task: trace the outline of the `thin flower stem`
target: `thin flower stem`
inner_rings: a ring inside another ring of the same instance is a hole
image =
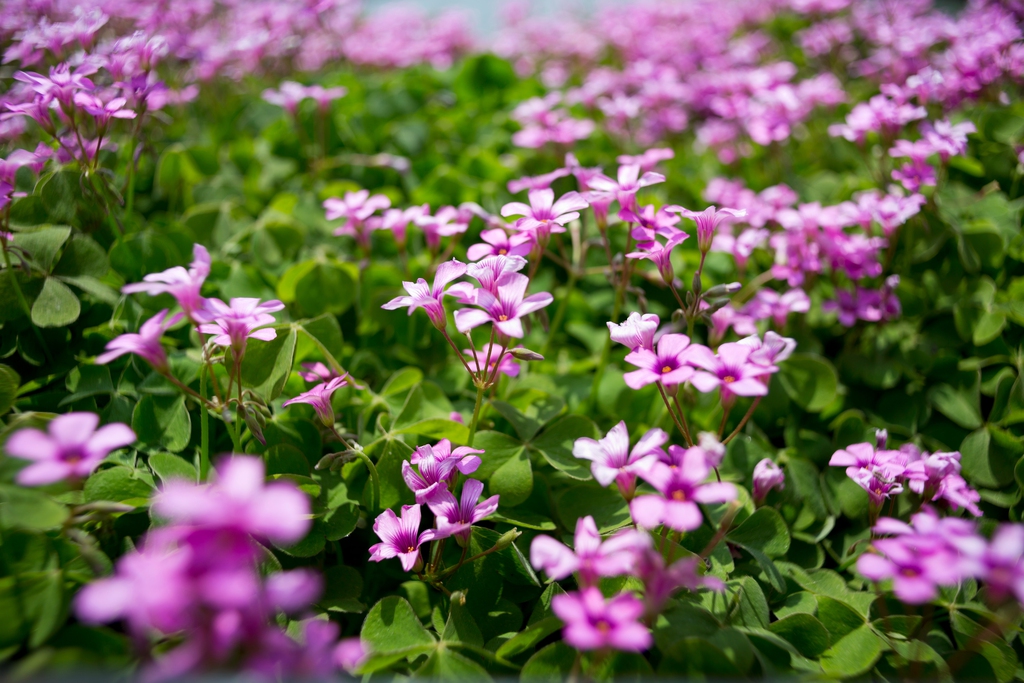
[[[692,446],[694,442],[685,417],[685,413],[682,407],[678,392],[677,390],[674,400],[684,431],[684,437],[686,440],[688,446]]]
[[[442,329],[441,331],[444,337],[450,346],[455,352],[457,356],[469,374],[472,380],[476,380],[477,376],[475,372],[470,368],[462,353],[453,342],[446,329]],[[472,337],[468,335],[472,346]]]
[[[487,382],[487,386],[495,386],[497,381],[498,371],[504,356],[506,354],[508,347],[504,345],[495,363]],[[490,363],[488,361],[488,368],[490,367]]]
[[[483,396],[485,389],[484,383],[478,383],[475,405],[473,414],[469,429],[469,433],[467,441],[467,446],[472,447],[477,427],[480,414]]]
[[[729,506],[726,512],[722,518],[718,529],[713,537],[701,552],[700,556],[704,561],[710,556],[718,545],[724,538],[730,529],[735,518],[742,506],[739,501],[732,501]]]
[[[201,414],[201,441],[200,458],[199,477],[200,481],[206,481],[210,467],[210,437],[209,414],[206,400],[207,388],[207,372],[210,368],[204,363],[200,370],[200,388],[201,400],[200,404]]]
[[[334,435],[351,454],[359,458],[366,464],[370,477],[374,495],[372,503],[372,511],[376,511],[379,507],[381,498],[379,477],[377,469],[371,458],[361,448],[354,448],[338,431],[333,425],[329,428]]]
[[[728,417],[731,411],[732,405],[730,404],[723,407],[723,413],[719,428],[718,429],[718,437],[721,439],[724,433],[727,422]]]
[[[737,436],[749,420],[760,401],[762,397],[757,397],[752,403],[746,414],[734,430],[722,442],[723,445],[728,444],[731,440]]]
[[[687,432],[684,428],[673,409],[664,387],[660,382],[656,382],[657,387],[669,413],[681,436],[688,440]]]
[[[570,267],[568,281],[566,287],[566,293],[559,306],[549,328],[547,340],[540,354],[546,356],[549,352],[558,330],[562,324],[566,314],[569,302],[575,289],[577,281],[577,271]]]
[[[672,282],[669,282],[669,287],[681,310],[686,311],[686,306],[678,291]]]

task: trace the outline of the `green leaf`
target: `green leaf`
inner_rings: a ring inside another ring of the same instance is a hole
[[[80,276],[58,275],[57,278],[63,282],[71,285],[90,295],[99,301],[106,303],[112,306],[116,306],[120,300],[122,295],[116,290],[93,276],[84,275]]]
[[[65,385],[70,394],[62,399],[59,405],[63,406],[91,396],[114,393],[114,389],[109,368],[104,365],[81,365],[72,369],[66,378]]]
[[[617,490],[602,488],[594,484],[581,484],[569,488],[557,498],[557,508],[559,517],[566,528],[574,528],[577,519],[589,515],[593,516],[600,532],[605,533],[628,524],[631,520],[628,505]]]
[[[164,484],[173,479],[183,480],[194,483],[198,480],[195,466],[187,460],[177,455],[166,453],[153,453],[148,456],[148,465]]]
[[[830,644],[830,636],[828,630],[814,616],[804,613],[794,613],[769,625],[769,630],[784,638],[795,646],[802,655],[809,658],[815,658],[827,650]]]
[[[554,615],[539,620],[501,645],[496,652],[497,656],[508,659],[534,647],[542,640],[562,628],[562,621]]]
[[[517,407],[503,401],[496,401],[492,402],[493,407],[510,422],[521,440],[528,441],[550,420],[558,414],[564,407],[565,403],[561,398],[539,392],[531,392],[531,399],[522,412]]]
[[[295,302],[313,317],[327,312],[336,315],[343,313],[354,303],[356,295],[356,279],[348,265],[339,263],[325,262],[316,262],[313,267],[307,270],[295,283]]]
[[[97,242],[87,235],[83,234],[74,234],[67,243],[59,261],[53,271],[53,275],[60,276],[90,276],[96,278],[101,278],[106,274],[110,266],[106,252]]]
[[[46,328],[64,327],[73,323],[79,318],[81,311],[81,305],[78,298],[67,285],[54,278],[46,278],[41,291],[35,300],[31,308],[31,318],[33,323],[39,327]]]
[[[739,545],[745,548],[753,548],[762,552],[769,557],[780,557],[788,551],[790,543],[789,531],[784,521],[777,511],[769,507],[762,507],[749,516],[744,522],[729,532],[726,537],[728,541]]]
[[[791,615],[804,613],[813,615],[817,610],[817,601],[815,597],[812,593],[805,591],[798,591],[787,596],[782,604],[776,606],[773,610],[777,617],[781,619]]]
[[[822,654],[820,662],[823,670],[827,675],[849,679],[859,676],[871,670],[881,654],[883,645],[882,641],[871,629],[868,625],[863,625],[842,638]]]
[[[31,260],[45,273],[49,273],[62,247],[71,235],[71,228],[64,226],[46,226],[35,230],[14,233],[13,244],[27,252]]]
[[[525,448],[520,447],[492,473],[489,479],[489,490],[492,495],[496,494],[501,496],[501,503],[505,505],[514,506],[526,501],[533,489],[533,476],[531,464]]]
[[[739,590],[740,594],[734,598],[737,602],[741,624],[752,627],[767,627],[769,622],[769,608],[762,589],[755,579],[749,576],[744,576],[729,582],[729,585]]]
[[[326,540],[333,542],[349,536],[354,531],[360,516],[358,507],[354,504],[346,504],[330,510],[324,517],[324,531]]]
[[[328,361],[332,360],[336,362],[340,359],[344,352],[342,331],[336,317],[329,314],[325,314],[312,319],[301,322],[301,327],[311,338],[315,339],[321,352],[325,351],[330,354],[331,358],[327,358]]]
[[[411,448],[403,442],[397,439],[387,441],[376,465],[380,482],[381,509],[394,508],[403,504],[411,504],[415,502],[413,494],[405,483],[401,473],[402,462],[409,458],[412,452]]]
[[[16,398],[20,384],[20,377],[16,371],[6,365],[0,364],[0,416],[6,414],[12,407]]]
[[[948,384],[941,384],[933,388],[929,393],[929,399],[937,410],[956,424],[967,429],[976,429],[982,425],[982,420],[978,396],[969,392],[965,389],[958,390]]]
[[[0,529],[23,529],[29,531],[44,531],[60,527],[68,517],[67,507],[58,503],[39,491],[8,484],[0,484]]]
[[[269,342],[255,339],[249,340],[242,363],[242,377],[243,385],[252,388],[267,400],[273,400],[279,396],[293,366],[297,335],[295,329],[291,325],[277,328],[277,337]]]
[[[423,645],[435,645],[435,639],[427,630],[416,616],[410,604],[403,598],[395,596],[388,596],[376,603],[367,615],[360,633],[362,639],[373,653],[388,653]]]
[[[27,644],[29,648],[37,648],[47,641],[65,623],[67,608],[64,593],[64,574],[59,569],[23,574],[18,577],[19,589],[25,617],[30,623],[30,636]]]
[[[960,447],[964,474],[969,481],[978,486],[994,488],[1001,488],[1013,482],[1015,464],[1024,452],[1024,446],[1018,437],[993,425],[989,425],[965,437]]]
[[[479,628],[473,618],[464,605],[465,599],[461,594],[453,594],[450,603],[450,609],[448,618],[441,636],[441,640],[458,642],[483,648],[484,640]]]
[[[820,594],[817,599],[818,605],[818,619],[828,630],[834,643],[838,641],[865,624],[865,618],[845,602]]]
[[[132,417],[132,427],[140,442],[155,445],[160,445],[172,452],[179,452],[187,446],[191,437],[191,418],[185,406],[184,395],[165,396],[161,395],[146,395],[136,404]]]
[[[838,386],[838,376],[832,364],[825,358],[814,354],[794,353],[790,358],[780,364],[779,379],[785,391],[793,401],[809,412],[820,412],[835,399]]]
[[[363,579],[361,573],[352,567],[338,565],[326,568],[323,573],[324,587],[323,595],[317,602],[318,606],[329,611],[348,613],[358,613],[364,611],[366,607],[360,600],[363,588]]]
[[[449,648],[441,646],[432,652],[422,666],[414,673],[417,677],[426,680],[449,681],[462,681],[466,680],[481,681],[492,681],[490,675],[480,665]]]
[[[120,465],[100,470],[91,475],[86,481],[84,488],[84,497],[87,502],[102,501],[122,502],[127,500],[148,498],[153,493],[153,484],[151,480],[147,481],[142,475],[141,471]],[[145,476],[149,478],[148,471]]]
[[[1019,663],[1015,652],[999,634],[982,626],[959,610],[951,610],[950,617],[957,644],[960,648],[967,648],[969,643],[973,643],[989,663],[996,674],[997,681],[1004,683],[1014,679]]]
[[[524,665],[521,671],[520,680],[524,682],[543,681],[550,681],[554,683],[560,683],[568,679],[576,658],[576,651],[561,641],[546,646],[533,655]]]
[[[592,478],[588,463],[574,457],[572,451],[575,440],[583,437],[596,438],[598,434],[597,426],[589,418],[579,415],[568,415],[559,419],[547,427],[530,445],[537,450],[550,465],[573,479],[587,480]]]

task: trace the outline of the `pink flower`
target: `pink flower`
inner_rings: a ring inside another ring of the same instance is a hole
[[[758,504],[762,503],[770,490],[775,489],[783,490],[785,486],[785,475],[782,469],[771,459],[765,458],[760,461],[755,465],[752,476],[753,486],[753,498]]]
[[[625,422],[621,421],[607,433],[603,439],[597,441],[586,437],[577,439],[574,444],[573,455],[577,458],[591,461],[591,470],[596,481],[606,487],[615,480],[624,497],[631,498],[635,487],[636,476],[640,474],[664,453],[661,448],[668,440],[668,435],[661,429],[651,429],[640,439],[630,452],[629,445],[629,436]]]
[[[674,279],[674,273],[671,261],[671,253],[674,248],[682,243],[688,238],[688,234],[678,229],[671,227],[662,227],[655,230],[642,225],[633,230],[632,235],[637,241],[639,250],[626,254],[627,258],[652,260],[665,283],[671,285]],[[636,215],[624,210],[626,220],[630,220]],[[664,245],[656,240],[657,235],[665,238]]]
[[[665,208],[666,210],[675,212],[682,216],[693,219],[696,223],[698,236],[698,247],[701,253],[707,253],[711,248],[716,231],[723,222],[736,218],[743,218],[748,212],[744,209],[739,210],[728,208],[718,209],[714,206],[710,206],[700,212],[696,212],[674,205]]]
[[[70,413],[56,417],[50,421],[46,432],[32,428],[19,430],[7,439],[3,449],[11,456],[32,461],[30,465],[19,471],[15,478],[18,484],[25,486],[39,486],[71,478],[80,479],[87,477],[111,451],[129,445],[135,441],[136,435],[127,425],[118,423],[106,425],[97,430],[99,416],[93,413]]]
[[[637,164],[627,164],[619,167],[616,182],[605,176],[597,176],[589,180],[590,188],[600,192],[614,193],[621,209],[636,211],[636,193],[644,187],[664,182],[665,178],[662,174],[648,171],[640,175],[641,166]]]
[[[167,372],[167,360],[166,353],[160,341],[164,333],[183,318],[184,313],[178,313],[168,318],[168,310],[164,309],[141,325],[138,333],[129,333],[121,335],[109,342],[106,346],[106,352],[97,356],[95,360],[95,364],[105,364],[125,354],[133,353],[143,358],[159,372]]]
[[[433,252],[439,247],[441,238],[462,234],[466,232],[473,215],[471,211],[451,206],[444,206],[439,208],[435,215],[430,215],[429,211],[425,211],[415,219],[415,223],[423,230],[428,248]]]
[[[750,362],[773,367],[789,358],[798,344],[794,339],[783,337],[773,331],[767,331],[763,340],[756,335],[752,335],[739,340],[738,344],[748,346],[753,349],[749,357]]]
[[[537,535],[531,544],[530,555],[531,564],[537,569],[545,571],[552,580],[558,581],[578,572],[578,579],[582,587],[594,585],[600,577],[628,575],[633,572],[637,554],[651,546],[651,539],[647,534],[631,529],[620,530],[603,542],[593,517],[587,516],[577,520],[574,538],[574,549],[570,549],[555,539],[544,535]]]
[[[526,265],[527,261],[519,256],[492,255],[486,257],[477,263],[470,264],[467,268],[467,273],[479,282],[480,288],[496,295],[498,285],[504,275],[521,271]],[[467,290],[467,295],[462,298],[461,303],[476,303],[475,291],[470,297]]]
[[[442,300],[445,293],[445,287],[451,282],[466,273],[466,265],[454,259],[440,265],[435,274],[433,285],[429,287],[425,279],[419,278],[415,283],[409,282],[403,282],[403,286],[409,295],[397,297],[382,306],[383,310],[395,310],[402,307],[408,307],[410,316],[417,308],[422,307],[426,311],[431,322],[437,329],[444,330],[447,324],[446,316]]]
[[[545,246],[551,233],[565,232],[565,225],[579,217],[579,211],[587,207],[589,203],[576,191],[567,193],[555,201],[552,189],[534,189],[528,193],[529,205],[519,202],[512,202],[502,206],[501,216],[522,216],[514,224],[516,229],[533,236],[534,241],[541,246]]]
[[[982,557],[983,569],[982,576],[986,582],[988,594],[992,601],[998,603],[1012,595],[1024,605],[1024,524],[1001,524],[988,544]]]
[[[443,439],[433,445],[424,445],[417,448],[410,456],[410,462],[414,465],[419,464],[423,458],[432,457],[440,461],[452,459],[456,462],[455,467],[463,474],[471,474],[476,471],[481,463],[480,455],[485,451],[464,446],[452,449],[449,439]]]
[[[448,492],[448,486],[452,480],[452,476],[456,469],[465,473],[474,472],[479,463],[478,457],[467,466],[460,457],[445,457],[441,454],[435,454],[431,449],[421,455],[416,463],[418,472],[414,470],[409,461],[402,461],[402,476],[409,489],[414,492],[417,503],[422,504],[438,499],[442,492]],[[483,451],[471,451],[475,453],[483,453]]]
[[[301,378],[308,382],[324,382],[339,376],[331,369],[320,362],[311,363],[304,362],[299,365],[307,371],[299,371],[298,373]]]
[[[632,351],[637,351],[643,349],[654,351],[653,339],[660,323],[659,317],[654,314],[641,314],[633,311],[622,324],[618,324],[608,321],[607,324],[612,341],[622,344]]]
[[[704,393],[711,392],[717,388],[721,390],[721,399],[723,403],[730,403],[737,396],[765,396],[768,392],[768,388],[760,378],[764,375],[778,371],[777,367],[758,364],[749,359],[754,350],[749,346],[737,343],[726,343],[719,346],[717,356],[706,347],[695,345],[690,351],[689,362],[702,370],[697,371],[691,380],[695,388]]]
[[[403,569],[408,572],[422,565],[420,550],[421,545],[434,539],[437,531],[430,529],[419,532],[421,517],[421,505],[407,505],[402,507],[402,514],[400,518],[390,509],[386,510],[377,517],[373,529],[382,542],[370,547],[370,560],[377,562],[396,557],[400,559]]]
[[[497,367],[497,371],[510,377],[518,377],[521,368],[510,353],[501,354],[502,349],[497,345],[488,343],[479,350],[464,349],[463,353],[470,357],[470,367],[477,373],[485,371],[489,374],[494,372],[496,363],[501,359]]]
[[[776,326],[780,328],[784,327],[791,312],[806,313],[810,308],[810,297],[801,289],[792,289],[782,294],[770,289],[759,289],[755,295],[753,300],[743,308],[743,312],[758,320],[771,318]]]
[[[560,168],[545,174],[532,177],[524,177],[514,180],[508,182],[507,187],[510,193],[515,194],[525,190],[532,190],[547,189],[555,180],[570,175],[570,169],[566,168]]]
[[[333,652],[333,658],[336,665],[351,675],[359,667],[366,658],[368,654],[368,650],[359,637],[350,637],[339,641]]]
[[[483,289],[477,290],[475,303],[480,309],[462,309],[454,312],[456,327],[463,334],[484,323],[491,322],[500,333],[508,337],[520,338],[524,336],[521,317],[547,306],[553,301],[552,294],[544,292],[524,297],[529,281],[527,277],[518,273],[507,273],[496,284],[496,295]]]
[[[312,526],[310,500],[290,481],[264,483],[265,469],[263,461],[258,457],[234,455],[222,459],[217,467],[217,477],[214,483],[198,485],[179,480],[170,480],[153,499],[153,509],[160,517],[198,528],[231,528],[280,544],[292,544],[303,538]]]
[[[675,158],[675,152],[669,148],[651,148],[636,156],[621,155],[617,158],[617,162],[622,165],[638,165],[643,172],[651,171],[658,163]]]
[[[202,322],[198,328],[200,332],[214,335],[211,342],[220,346],[231,347],[238,357],[243,355],[248,338],[270,341],[276,338],[276,330],[265,326],[275,323],[275,319],[271,313],[284,309],[284,304],[277,300],[262,302],[257,298],[233,298],[228,305],[219,299],[213,298],[205,300],[203,309],[197,312],[197,316]]]
[[[566,624],[563,634],[566,643],[580,650],[611,648],[622,651],[642,652],[652,645],[652,635],[638,620],[644,610],[643,604],[631,594],[624,593],[606,601],[597,587],[589,587],[577,593],[557,595],[552,600],[552,610]]]
[[[468,479],[464,482],[460,498],[456,499],[447,488],[440,490],[437,495],[430,497],[427,504],[436,517],[437,530],[435,538],[444,538],[450,536],[456,536],[464,542],[469,540],[472,525],[494,513],[498,509],[499,495],[494,495],[481,502],[479,500],[484,488],[483,482],[473,479]]]
[[[371,196],[368,190],[363,189],[355,192],[347,192],[344,199],[332,198],[323,201],[327,221],[342,218],[346,219],[345,223],[336,229],[333,234],[355,237],[362,246],[369,246],[369,231],[365,229],[366,221],[378,211],[390,208],[390,199],[384,195],[375,195]]]
[[[623,378],[629,388],[636,389],[657,382],[667,386],[681,384],[691,379],[694,375],[694,369],[688,365],[689,356],[692,349],[689,337],[682,334],[664,334],[657,343],[657,352],[644,348],[634,350],[625,357],[625,361],[640,369],[624,374]]]
[[[481,231],[480,236],[484,243],[470,246],[467,251],[467,258],[471,261],[477,261],[491,255],[524,257],[529,254],[532,248],[531,235],[524,233],[509,236],[505,230],[498,228]]]
[[[393,235],[397,244],[404,249],[407,239],[407,229],[409,224],[429,213],[429,206],[425,204],[421,206],[414,206],[404,209],[387,209],[382,216],[372,216],[366,219],[366,227],[371,230],[383,230],[390,231]]]
[[[333,393],[340,388],[349,384],[347,375],[336,377],[321,383],[309,390],[283,403],[283,407],[295,404],[307,404],[313,406],[322,423],[327,427],[333,427],[335,420],[335,416],[331,400]]]
[[[163,272],[146,275],[141,283],[125,285],[121,290],[126,294],[144,292],[153,296],[168,293],[175,298],[187,317],[194,322],[198,321],[196,313],[204,306],[204,300],[200,293],[202,285],[209,273],[211,261],[209,254],[205,247],[197,243],[193,248],[194,259],[188,270],[178,265]]]
[[[736,497],[736,489],[732,484],[723,482],[703,483],[711,470],[702,448],[694,447],[686,449],[673,445],[668,449],[669,461],[652,464],[641,476],[659,491],[659,495],[641,495],[631,501],[630,510],[632,517],[637,524],[645,528],[653,528],[663,525],[677,531],[689,531],[699,527],[703,519],[697,503],[714,503],[730,501]]]

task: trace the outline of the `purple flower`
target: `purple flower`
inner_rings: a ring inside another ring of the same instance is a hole
[[[439,207],[435,215],[430,215],[429,211],[425,211],[415,219],[415,223],[423,230],[428,248],[434,253],[440,244],[441,237],[449,237],[467,232],[473,214],[470,210],[448,206]]]
[[[166,352],[160,342],[162,335],[171,327],[179,322],[183,317],[184,313],[178,313],[168,318],[168,310],[164,309],[141,325],[138,333],[129,333],[121,335],[109,342],[106,346],[106,352],[97,356],[95,360],[95,364],[105,364],[125,354],[133,353],[143,358],[159,372],[164,373],[168,372]]]
[[[987,585],[987,592],[992,601],[999,603],[1012,594],[1020,603],[1024,604],[1024,524],[1001,524],[982,555],[983,570],[981,573]]]
[[[691,381],[699,391],[707,393],[719,388],[721,392],[721,399],[724,404],[732,402],[736,396],[765,396],[768,392],[768,387],[760,380],[763,376],[777,371],[777,367],[762,365],[751,361],[752,347],[737,343],[726,343],[719,346],[717,356],[706,347],[697,345],[691,348],[689,362],[702,370],[695,373]]]
[[[284,304],[277,300],[262,302],[257,298],[233,298],[228,305],[218,298],[206,299],[203,310],[197,312],[197,316],[202,322],[198,328],[200,332],[214,335],[211,342],[220,346],[231,347],[238,357],[244,353],[248,338],[270,341],[276,338],[276,330],[265,326],[275,323],[275,319],[271,313],[284,309]]]
[[[632,499],[636,478],[664,453],[661,448],[668,440],[668,435],[662,430],[657,428],[649,430],[637,443],[631,451],[629,447],[629,436],[625,422],[620,420],[601,441],[584,437],[576,440],[573,447],[573,455],[577,458],[591,461],[591,470],[596,481],[606,487],[615,480],[624,498]]]
[[[180,480],[171,480],[165,484],[163,490],[153,498],[153,511],[161,517],[198,528],[231,528],[280,544],[292,544],[303,538],[312,526],[310,500],[293,483],[286,481],[266,483],[264,462],[258,457],[232,455],[221,460],[217,467],[217,477],[214,483],[197,485]]]
[[[349,384],[347,375],[336,377],[320,384],[301,394],[284,402],[283,407],[299,403],[311,405],[315,410],[322,423],[327,427],[333,427],[335,420],[335,416],[331,400],[333,393],[340,388]]]
[[[675,158],[675,152],[670,148],[651,148],[636,156],[621,155],[617,158],[617,162],[622,165],[639,165],[642,171],[651,171],[658,163]]]
[[[559,581],[576,572],[581,586],[594,585],[600,577],[622,576],[633,573],[637,554],[651,547],[651,540],[648,534],[631,529],[620,530],[603,542],[593,517],[587,516],[577,520],[574,538],[574,549],[570,549],[555,539],[544,535],[537,535],[531,544],[530,555],[531,564],[537,569],[545,571],[551,580]]]
[[[371,230],[385,230],[391,232],[400,248],[404,249],[407,239],[407,229],[409,224],[429,213],[429,205],[425,204],[421,206],[414,206],[404,209],[387,209],[382,216],[372,216],[366,219],[366,227]]]
[[[903,492],[902,482],[912,454],[907,450],[900,451],[876,449],[870,443],[857,443],[834,453],[829,462],[830,466],[845,466],[847,475],[866,491],[874,505],[879,505],[886,498]]]
[[[641,166],[637,164],[627,164],[619,167],[616,181],[604,176],[595,176],[589,180],[590,188],[600,192],[614,193],[621,209],[636,211],[636,194],[641,188],[664,182],[665,178],[662,174],[654,172],[646,172],[641,176]]]
[[[175,298],[187,317],[196,323],[198,311],[203,308],[204,300],[200,293],[202,285],[209,273],[211,261],[209,254],[205,247],[197,243],[193,248],[193,260],[188,270],[178,265],[163,272],[146,275],[141,283],[125,285],[121,290],[126,294],[144,292],[153,296],[168,293]]]
[[[672,445],[668,449],[669,461],[652,464],[641,476],[659,491],[660,495],[642,495],[633,499],[630,504],[631,516],[638,525],[648,529],[663,525],[677,531],[689,531],[699,527],[703,519],[697,503],[714,503],[730,501],[736,497],[736,489],[732,484],[723,482],[703,483],[711,470],[702,448],[696,447],[686,449]]]
[[[475,303],[480,309],[462,309],[455,312],[456,328],[464,334],[484,323],[491,322],[500,333],[508,337],[520,338],[524,336],[521,317],[547,306],[553,301],[552,294],[544,292],[524,297],[530,279],[518,273],[507,273],[496,284],[496,294],[483,290],[477,290]]]
[[[336,372],[329,368],[321,362],[309,363],[311,362],[304,362],[299,365],[306,370],[298,372],[299,376],[304,380],[308,382],[325,382],[339,376]]]
[[[560,168],[545,174],[532,177],[527,176],[514,180],[509,181],[507,185],[508,191],[513,194],[519,193],[524,190],[531,190],[548,189],[553,182],[558,179],[569,175],[571,171],[567,168]]]
[[[636,227],[632,233],[633,238],[638,240],[639,251],[630,252],[626,254],[627,258],[652,260],[665,283],[671,285],[674,279],[674,273],[671,261],[671,251],[688,238],[688,234],[675,228],[662,228],[657,231],[642,227]],[[660,243],[655,238],[660,235],[665,238],[664,244]]]
[[[495,371],[495,365],[500,361],[497,367],[497,371],[510,377],[517,377],[520,372],[520,366],[509,352],[502,354],[502,348],[495,344],[488,343],[479,350],[464,349],[463,353],[470,357],[470,367],[478,374],[483,372],[489,375]]]
[[[87,477],[110,452],[133,443],[137,439],[135,434],[126,424],[114,423],[96,429],[100,417],[92,413],[69,413],[50,420],[46,432],[32,428],[19,430],[7,439],[3,449],[11,456],[32,461],[30,465],[19,471],[15,479],[22,486],[39,486],[67,479],[79,479]]]
[[[623,593],[606,601],[597,587],[589,587],[577,593],[557,595],[552,600],[552,610],[566,624],[563,635],[565,642],[580,650],[611,648],[622,651],[642,652],[652,645],[652,635],[638,620],[644,611],[643,603],[629,593]]]
[[[418,308],[422,307],[426,311],[431,322],[437,329],[444,330],[447,324],[446,316],[442,301],[445,293],[445,287],[451,282],[466,273],[466,265],[454,259],[440,265],[435,274],[433,285],[429,287],[425,279],[419,278],[415,283],[409,282],[403,282],[403,286],[409,295],[397,297],[382,306],[383,310],[395,310],[401,307],[409,307],[409,316]]]
[[[791,312],[806,313],[810,308],[810,297],[801,289],[792,289],[782,294],[770,289],[759,289],[752,301],[743,308],[743,312],[757,320],[771,318],[776,326],[780,328],[784,327]]]
[[[637,351],[643,349],[654,351],[653,339],[660,323],[659,317],[654,314],[641,314],[633,311],[622,324],[617,324],[610,321],[606,323],[608,327],[612,341],[622,344],[632,351]]]
[[[679,206],[669,206],[666,210],[675,212],[682,216],[693,219],[696,223],[698,236],[698,247],[701,253],[707,253],[711,248],[715,233],[719,226],[725,221],[746,216],[747,212],[744,208],[740,210],[728,208],[717,209],[713,205],[700,212],[695,212]]]
[[[753,486],[753,498],[758,504],[762,503],[770,490],[775,489],[783,490],[785,486],[785,475],[783,471],[775,462],[768,458],[764,458],[755,465],[752,476]]]
[[[794,339],[783,337],[772,331],[768,331],[765,335],[763,340],[756,335],[752,335],[739,340],[738,344],[749,346],[753,349],[748,359],[751,362],[767,366],[774,366],[790,357],[796,347],[797,343]]]
[[[467,273],[479,282],[480,288],[496,295],[498,283],[504,275],[521,271],[526,265],[526,260],[518,256],[491,255],[476,263],[470,264],[467,268]],[[462,303],[475,303],[475,290],[469,289],[463,297]]]
[[[467,258],[471,261],[477,261],[487,256],[493,255],[502,256],[517,256],[524,257],[529,254],[532,248],[532,240],[530,234],[522,233],[510,236],[507,232],[500,228],[481,231],[480,236],[484,243],[470,246],[467,251]]]
[[[420,545],[436,538],[436,530],[429,529],[420,533],[421,509],[420,505],[407,505],[402,507],[401,517],[396,516],[391,509],[386,510],[377,517],[373,529],[382,542],[370,547],[370,560],[377,562],[398,556],[405,571],[414,571],[418,566],[422,566],[422,559],[420,553]]]
[[[384,195],[375,195],[371,196],[368,190],[363,189],[355,192],[347,192],[344,199],[336,198],[329,198],[322,203],[327,221],[342,218],[346,219],[344,223],[334,231],[334,235],[355,237],[360,244],[365,247],[369,246],[369,237],[370,231],[364,229],[368,219],[379,210],[390,208],[390,199]]]
[[[470,474],[476,471],[481,463],[480,455],[485,451],[464,446],[452,449],[449,439],[443,439],[433,445],[424,445],[417,448],[410,456],[410,462],[416,466],[425,457],[433,457],[440,461],[451,459],[456,460],[456,468],[463,474]]]
[[[552,189],[536,189],[529,192],[529,205],[519,202],[512,202],[502,206],[501,216],[522,216],[514,224],[515,228],[532,236],[537,244],[545,247],[551,233],[565,232],[564,225],[579,217],[579,211],[587,207],[589,203],[576,191],[567,193],[555,201]]]
[[[460,498],[456,499],[447,488],[440,490],[437,495],[430,497],[427,503],[431,511],[435,514],[437,527],[435,538],[443,538],[454,535],[463,542],[468,541],[473,524],[493,514],[498,509],[499,495],[494,495],[481,502],[479,500],[484,488],[483,482],[473,479],[467,479],[463,485]]]
[[[656,352],[646,348],[635,349],[625,357],[626,362],[641,368],[624,374],[623,379],[629,388],[636,389],[657,382],[667,386],[681,384],[691,379],[694,375],[694,369],[687,364],[692,347],[689,347],[690,338],[682,334],[664,334],[658,342]]]
[[[414,492],[417,503],[423,504],[435,499],[443,492],[448,492],[448,483],[451,479],[454,471],[461,462],[458,458],[439,458],[431,453],[420,457],[416,464],[418,472],[414,470],[409,461],[403,461],[401,471],[403,479],[410,490]]]
[[[128,99],[122,97],[112,98],[106,102],[92,93],[78,92],[74,96],[74,104],[94,118],[98,129],[103,130],[108,124],[111,118],[124,119],[133,119],[137,116],[136,112],[125,108]]]
[[[334,661],[337,666],[350,674],[354,673],[366,658],[368,654],[368,650],[359,637],[350,637],[339,641],[333,652]]]

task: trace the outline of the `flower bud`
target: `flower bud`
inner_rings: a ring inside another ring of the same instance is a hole
[[[887,429],[877,429],[876,432],[876,449],[881,450],[885,449],[887,444],[888,434]]]
[[[708,298],[717,298],[730,295],[739,291],[742,287],[741,283],[737,282],[716,285],[707,290],[705,296]]]
[[[519,347],[521,348],[514,348],[509,350],[509,353],[516,359],[522,361],[543,361],[545,357],[538,353],[528,349]]]
[[[703,311],[709,315],[712,314],[726,306],[731,301],[727,298],[720,298],[708,302],[708,307]]]
[[[501,536],[495,543],[491,551],[500,551],[509,547],[521,534],[515,527]]]
[[[266,441],[264,437],[260,423],[255,413],[243,407],[243,411],[245,422],[251,433],[262,445],[266,445]]]
[[[702,290],[702,284],[701,280],[700,271],[694,274],[692,282],[691,289],[694,295],[696,296],[700,294]]]

